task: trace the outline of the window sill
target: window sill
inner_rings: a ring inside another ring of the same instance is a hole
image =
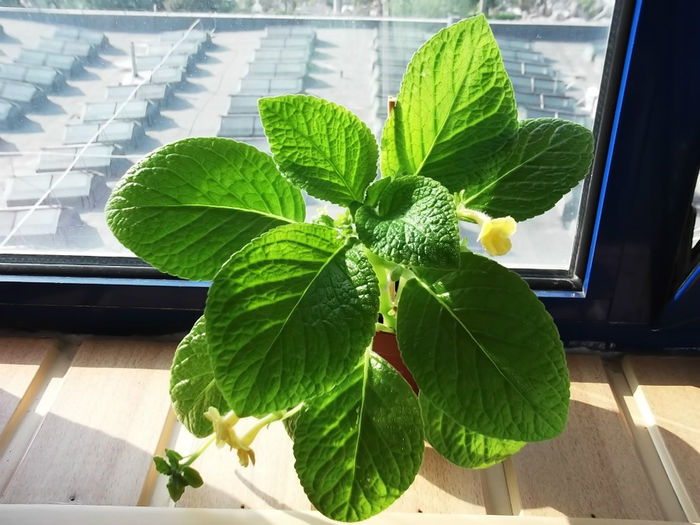
[[[91,506],[13,505],[0,506],[0,520],[15,525],[32,525],[40,523],[52,523],[52,525],[91,525],[98,522],[104,525],[120,525],[127,523],[134,525],[200,525],[204,523],[208,525],[241,525],[271,523],[278,525],[323,524],[338,524],[313,511],[247,510],[202,509],[176,509],[129,507]],[[437,525],[458,524],[465,525],[536,525],[622,525],[629,524],[629,520],[583,518],[508,516],[456,516],[436,514],[389,513],[371,519],[366,523],[391,525],[400,524],[405,525],[430,523]],[[635,525],[679,524],[688,522],[666,522],[643,520],[634,520]]]
[[[235,456],[225,450],[209,449],[197,464],[206,486],[185,493],[177,508],[170,508],[165,482],[152,468],[151,456],[167,447],[186,453],[197,446],[175,420],[169,407],[168,372],[176,342],[169,340],[64,336],[60,338],[0,337],[0,488],[0,523],[94,523],[98,513],[100,523],[260,523],[331,523],[311,510],[295,475],[288,436],[274,425],[260,435],[256,450],[259,464],[246,470],[238,466]],[[480,472],[455,468],[427,448],[424,464],[413,486],[386,512],[373,523],[551,523],[616,523],[627,518],[639,523],[699,521],[700,498],[700,358],[627,356],[619,361],[569,353],[572,400],[568,427],[560,437],[548,442],[532,444],[503,463]]]

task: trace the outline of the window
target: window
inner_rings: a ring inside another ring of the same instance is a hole
[[[345,20],[325,21],[321,18],[292,23],[287,19],[197,19],[185,27],[155,13],[144,17],[117,16],[106,31],[104,16],[91,20],[66,15],[58,26],[44,15],[5,23],[8,35],[16,35],[5,47],[15,62],[4,65],[0,75],[10,76],[8,101],[22,102],[26,116],[9,120],[7,134],[16,150],[5,155],[11,162],[4,185],[4,221],[8,230],[0,240],[2,253],[125,256],[130,255],[111,235],[100,212],[109,191],[128,166],[155,147],[191,135],[232,137],[268,149],[257,111],[259,96],[304,92],[330,99],[352,109],[380,137],[387,114],[387,98],[397,93],[404,70],[414,51],[446,23],[441,21],[404,20],[388,22],[370,18],[348,25]],[[521,118],[556,116],[593,128],[612,9],[603,3],[598,10],[580,7],[577,13],[520,8],[491,14],[526,17],[521,24],[492,23],[514,88]],[[577,188],[550,213],[521,225],[515,248],[504,261],[512,266],[568,269],[573,249],[581,188]],[[391,2],[388,10],[398,15],[448,15],[423,2]],[[309,220],[328,205],[307,197]],[[569,25],[542,23],[560,18],[577,26],[574,34]],[[295,10],[310,10],[313,3],[307,2]],[[344,14],[355,22],[350,4]],[[35,44],[32,34],[48,35]],[[40,82],[27,78],[38,73],[43,75]],[[584,21],[584,17],[595,14],[595,20]],[[550,249],[537,249],[545,241]],[[460,12],[472,13],[474,6]]]
[[[665,347],[697,347],[699,341],[697,248],[692,250],[692,221],[694,214],[691,203],[700,160],[700,131],[697,126],[698,106],[690,86],[698,82],[698,45],[686,17],[698,15],[698,6],[688,1],[671,7],[638,2],[630,7],[629,42],[623,51],[625,59],[615,106],[606,157],[599,154],[596,163],[605,163],[592,235],[592,244],[586,261],[580,260],[583,298],[572,302],[561,296],[544,299],[561,329],[571,339],[603,341],[607,347],[659,349]]]
[[[414,48],[445,24],[446,14],[467,15],[478,2],[445,2],[445,12],[419,10],[420,2],[334,2],[335,16],[327,19],[312,10],[332,9],[323,2],[298,2],[294,16],[251,17],[248,13],[196,17],[153,13],[51,12],[8,8],[0,10],[5,36],[0,76],[9,87],[3,117],[3,205],[0,214],[0,262],[2,266],[2,310],[11,326],[123,332],[124,322],[134,330],[187,330],[203,306],[206,284],[171,280],[131,258],[109,235],[100,212],[117,176],[153,148],[184,136],[215,135],[236,137],[266,149],[253,104],[261,93],[309,92],[346,105],[379,134],[386,114],[385,97],[398,89],[398,80]],[[520,225],[516,247],[505,263],[519,270],[542,295],[567,339],[621,342],[641,337],[665,314],[667,302],[697,294],[688,234],[690,203],[697,171],[697,136],[690,110],[697,108],[688,89],[696,45],[687,22],[698,9],[689,2],[661,8],[642,1],[582,2],[573,13],[531,2],[502,2],[497,10],[485,2],[524,118],[552,115],[577,121],[596,130],[597,154],[592,177],[548,214]],[[686,320],[674,333],[685,346],[695,327]],[[675,94],[661,111],[652,111],[665,92]],[[662,20],[675,31],[659,40]],[[271,2],[254,2],[250,10],[263,10]],[[309,199],[309,215],[324,205]],[[141,7],[168,10],[168,2]],[[279,2],[278,10],[289,11],[292,3]],[[45,35],[36,46],[34,34]]]

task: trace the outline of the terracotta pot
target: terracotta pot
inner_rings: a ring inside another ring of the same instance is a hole
[[[418,393],[418,387],[414,379],[402,359],[400,353],[395,335],[383,332],[376,332],[373,342],[373,351],[378,354],[386,360],[400,373],[413,389],[416,394]]]

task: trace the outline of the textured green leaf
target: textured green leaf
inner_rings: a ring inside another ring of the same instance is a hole
[[[250,146],[223,138],[189,138],[162,147],[132,167],[120,181],[108,201],[105,212],[108,225],[122,244],[143,259],[162,271],[185,278],[196,280],[210,280],[228,257],[253,238],[278,225],[305,220],[305,208],[301,192],[282,177],[269,156]]]
[[[396,263],[432,267],[456,267],[459,263],[459,233],[453,198],[443,186],[434,180],[416,176],[384,178],[372,184],[368,190],[365,202],[355,213],[355,218],[358,236],[371,250],[380,256]]]
[[[282,420],[282,423],[288,436],[293,440],[294,440],[296,425],[298,418],[298,413],[291,416]]]
[[[410,62],[404,77],[395,107],[385,125],[382,137],[381,169],[384,176],[414,174],[433,178],[454,192],[466,187],[471,173],[482,173],[517,130],[517,112],[512,86],[502,62],[498,47],[485,18],[481,15],[457,23],[441,31],[420,48]]]
[[[306,95],[289,95],[271,98],[264,98],[259,101],[260,116],[275,160],[285,175],[298,186],[318,198],[348,207],[353,202],[362,202],[366,187],[376,177],[378,154],[376,141],[371,131],[359,118],[343,107],[322,99]]]
[[[455,271],[423,271],[405,284],[401,292],[397,315],[397,337],[402,357],[420,388],[434,405],[467,429],[492,437],[522,441],[536,441],[552,438],[563,430],[568,412],[569,392],[568,372],[562,345],[555,325],[542,304],[520,277],[492,260],[468,252],[462,254],[460,269]]]
[[[195,324],[189,333],[178,346],[174,358],[171,370],[170,383],[170,393],[174,410],[179,421],[194,435],[198,437],[203,437],[211,434],[213,430],[211,422],[203,416],[211,405],[224,415],[230,409],[216,385],[209,356],[205,328],[205,320],[202,316]]]
[[[232,256],[217,275],[210,289],[205,310],[207,338],[217,385],[233,410],[240,416],[262,416],[275,411],[288,408],[329,389],[352,369],[373,337],[378,311],[378,286],[375,274],[359,243],[339,238],[336,230],[319,225],[297,224],[277,228],[256,239]]]
[[[294,445],[295,465],[300,481],[310,500],[319,511],[330,518],[345,521],[356,521],[365,519],[383,510],[399,497],[412,483],[421,465],[424,447],[419,406],[415,395],[403,378],[382,358],[368,351],[356,367],[330,392],[313,400],[299,416],[296,424]]]
[[[433,404],[422,392],[419,397],[426,438],[436,451],[450,461],[462,467],[475,469],[486,468],[502,461],[520,450],[527,443],[520,441],[516,441],[489,437],[467,429]]]
[[[554,206],[559,199],[585,177],[591,165],[593,154],[593,135],[587,128],[569,121],[550,118],[542,118],[522,121],[510,147],[510,152],[498,170],[477,183],[466,187],[464,204],[469,208],[480,210],[492,216],[498,217],[510,215],[518,222],[540,214]]]

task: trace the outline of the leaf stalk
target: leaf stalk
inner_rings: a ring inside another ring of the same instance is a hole
[[[365,252],[373,268],[378,280],[380,294],[379,301],[379,312],[384,322],[380,324],[386,329],[380,331],[387,331],[394,333],[396,329],[395,283],[391,278],[391,274],[395,271],[397,265],[388,263],[369,250],[365,248]]]

